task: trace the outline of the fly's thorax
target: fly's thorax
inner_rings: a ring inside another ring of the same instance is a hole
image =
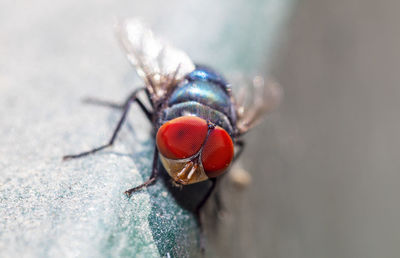
[[[200,104],[199,106],[207,107],[220,113],[228,119],[231,125],[236,125],[236,112],[231,89],[228,83],[221,74],[208,67],[200,65],[196,65],[196,69],[185,76],[185,79],[180,82],[168,97],[166,101],[167,107],[172,107],[183,103],[194,102]],[[201,114],[196,115],[202,117]],[[203,118],[207,119],[209,118],[203,117]],[[202,111],[197,112],[201,113]]]
[[[198,80],[205,81],[210,81],[221,86],[227,93],[230,89],[229,85],[225,78],[221,74],[217,72],[213,69],[209,67],[204,65],[196,64],[196,69],[191,72],[184,77],[190,81],[200,81]]]
[[[167,122],[160,127],[157,133],[156,142],[161,160],[164,167],[176,183],[184,185],[200,182],[221,175],[229,166],[233,158],[234,152],[233,143],[231,138],[227,131],[221,127],[199,117],[192,116],[179,117]]]
[[[168,106],[172,106],[177,104],[190,101],[194,101],[219,111],[228,116],[231,116],[231,99],[227,92],[223,88],[223,87],[213,82],[209,81],[204,81],[200,80],[190,81],[186,80],[181,83],[172,93],[168,101]]]
[[[201,103],[194,101],[188,101],[186,102],[178,103],[166,108],[161,111],[158,123],[160,127],[165,123],[179,117],[186,116],[194,116],[199,117],[207,121],[209,121],[223,128],[232,136],[235,130],[231,120],[227,115],[221,112]]]

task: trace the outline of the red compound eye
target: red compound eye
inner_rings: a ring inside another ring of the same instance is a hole
[[[234,149],[232,140],[228,133],[221,127],[217,126],[211,131],[203,148],[201,156],[202,162],[203,167],[208,177],[212,178],[221,175],[226,169],[230,164],[233,158],[234,153]]]
[[[206,121],[198,117],[192,116],[184,116],[182,117],[176,118],[167,122],[159,128],[156,138],[156,142],[158,149],[164,157],[171,159],[182,159],[190,157],[199,151],[207,135],[208,127]]]

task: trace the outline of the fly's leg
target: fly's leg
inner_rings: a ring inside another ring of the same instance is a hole
[[[96,105],[103,106],[116,109],[124,110],[126,106],[127,103],[131,103],[135,101],[136,101],[149,120],[150,121],[152,121],[152,114],[146,107],[140,99],[136,97],[134,100],[130,100],[131,96],[135,94],[137,95],[138,91],[145,90],[145,88],[141,88],[131,94],[127,101],[126,100],[124,104],[121,104],[109,101],[93,98],[87,98],[83,99],[83,102],[87,104],[91,104]]]
[[[150,120],[151,120],[152,114],[143,104],[137,97],[138,93],[143,90],[145,90],[145,88],[141,88],[136,90],[128,97],[123,106],[123,113],[113,133],[111,138],[108,143],[88,151],[73,155],[67,155],[63,157],[63,160],[73,159],[74,158],[78,158],[92,154],[111,146],[112,146],[125,120],[129,110],[132,103],[137,102],[143,111]]]
[[[200,240],[199,242],[202,253],[204,253],[205,249],[205,242],[204,237],[203,226],[201,218],[201,211],[207,201],[210,197],[216,186],[217,182],[217,178],[211,178],[210,180],[212,183],[211,187],[209,189],[206,194],[201,201],[197,206],[195,212],[196,219],[200,230]]]
[[[216,207],[216,215],[223,215],[226,210],[226,209],[223,203],[221,196],[221,192],[220,188],[216,190],[214,199]]]
[[[124,110],[124,104],[119,104],[114,102],[102,100],[100,99],[90,98],[86,98],[82,100],[84,101],[83,102],[87,104],[91,104],[96,105],[103,106],[115,109]],[[149,120],[150,121],[152,121],[152,114],[146,107],[141,100],[137,98],[135,101],[136,101],[141,108],[144,113]]]
[[[153,161],[152,172],[150,178],[145,182],[140,185],[125,191],[125,193],[129,199],[131,197],[132,193],[136,192],[146,187],[155,183],[158,177],[158,171],[159,173],[158,166],[158,158],[159,160],[158,150],[156,146],[154,153]]]
[[[197,206],[195,212],[195,214],[197,218],[198,223],[200,228],[202,228],[202,224],[200,214],[202,209],[209,198],[214,190],[216,186],[217,180],[216,178],[211,178],[210,180],[212,183],[211,187],[208,190],[206,194],[201,201]]]
[[[124,105],[122,104],[112,102],[99,99],[89,97],[82,100],[85,104],[90,104],[94,105],[103,106],[115,109],[120,109],[121,111],[124,107]]]
[[[245,143],[244,141],[240,139],[235,142],[235,144],[238,148],[238,150],[235,155],[233,159],[233,162],[237,160],[241,155],[242,154],[245,147]]]

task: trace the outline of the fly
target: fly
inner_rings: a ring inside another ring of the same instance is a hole
[[[160,161],[176,185],[187,185],[209,180],[213,183],[204,198],[197,207],[196,212],[198,220],[200,211],[214,189],[218,178],[227,171],[232,162],[236,160],[242,152],[244,147],[243,135],[256,125],[264,113],[270,111],[280,100],[280,88],[274,83],[264,84],[262,77],[257,77],[254,81],[254,97],[252,105],[248,107],[244,103],[243,93],[238,98],[234,97],[230,86],[223,76],[206,66],[194,64],[186,53],[165,43],[154,36],[151,30],[138,20],[130,19],[119,24],[117,29],[118,37],[128,59],[144,82],[144,87],[134,90],[122,105],[94,100],[89,101],[122,109],[122,115],[108,143],[88,151],[73,155],[64,155],[63,160],[83,157],[97,152],[113,145],[120,130],[133,103],[137,103],[154,127],[156,144],[154,153],[151,176],[142,184],[128,190],[124,193],[129,197],[135,192],[155,183],[159,175],[158,165]],[[152,109],[147,108],[143,100],[138,96],[143,91]]]

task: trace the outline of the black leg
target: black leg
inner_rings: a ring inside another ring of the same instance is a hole
[[[89,151],[84,152],[74,155],[67,155],[63,157],[63,160],[73,159],[74,158],[78,158],[92,154],[108,147],[112,146],[116,138],[119,131],[120,131],[121,127],[125,120],[129,110],[132,103],[137,102],[141,106],[145,113],[148,117],[151,117],[151,114],[144,106],[140,101],[138,102],[138,100],[137,96],[140,91],[145,90],[145,88],[142,88],[135,90],[129,97],[124,104],[123,109],[123,113],[115,129],[111,138],[108,143],[101,146],[93,149]]]
[[[195,212],[196,218],[200,228],[202,231],[202,225],[201,218],[200,214],[202,209],[209,198],[214,190],[216,186],[217,180],[217,178],[211,178],[210,180],[212,183],[211,187],[209,189],[206,194],[201,201],[197,206]]]
[[[224,204],[223,204],[221,196],[221,191],[219,187],[215,192],[214,198],[216,207],[216,209],[215,211],[217,215],[220,215],[224,213],[226,209],[225,208]]]
[[[132,195],[132,193],[136,192],[156,182],[156,181],[158,177],[158,161],[159,157],[158,154],[158,150],[156,146],[154,153],[153,161],[152,172],[150,177],[147,181],[140,185],[130,189],[126,191],[125,192],[125,193],[129,199],[131,195]]]
[[[238,150],[235,155],[233,159],[233,161],[236,161],[241,155],[242,154],[245,147],[245,142],[242,140],[238,140],[235,142],[235,146],[236,145],[238,146]]]
[[[132,94],[137,94],[136,90],[135,92],[131,94],[127,101],[123,104],[120,104],[109,101],[107,101],[99,99],[91,98],[87,98],[83,99],[83,102],[87,104],[91,104],[96,105],[103,106],[116,109],[124,110],[125,107],[127,103],[131,103],[136,100],[136,102],[145,114],[149,121],[152,121],[152,112],[150,112],[140,99],[135,97],[135,99],[134,100],[130,100],[130,98],[134,95]],[[140,89],[144,90],[144,87]]]
[[[122,110],[124,107],[124,105],[112,102],[99,99],[89,97],[82,100],[85,104],[90,104],[94,105],[103,106],[111,108],[118,109]]]
[[[217,180],[217,178],[213,178],[209,180],[213,183],[209,189],[206,194],[201,201],[197,206],[195,211],[196,221],[197,221],[200,232],[199,246],[204,256],[205,248],[205,239],[201,217],[201,211],[207,201],[211,195],[214,190],[216,186]]]

